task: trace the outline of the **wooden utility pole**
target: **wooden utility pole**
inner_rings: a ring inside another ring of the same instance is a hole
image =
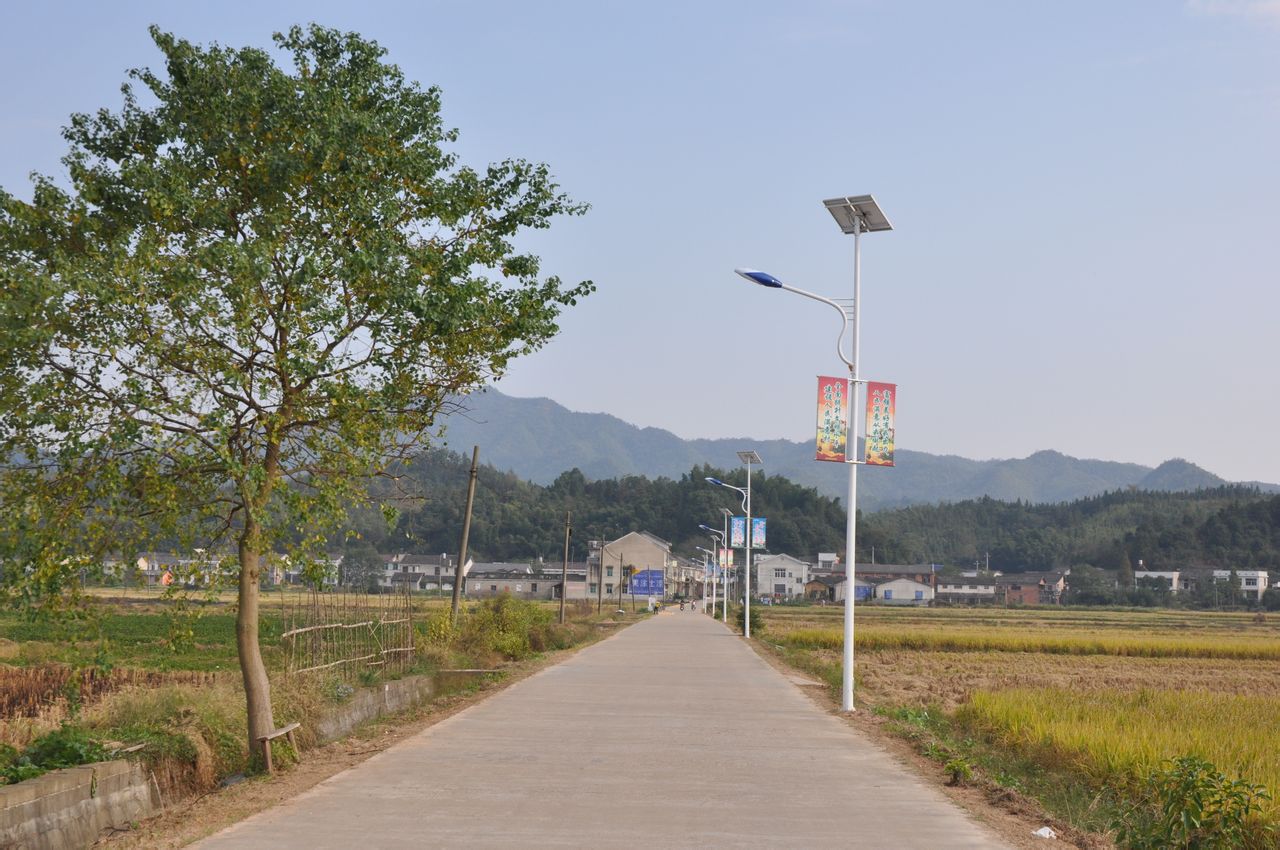
[[[564,556],[562,570],[561,599],[560,597],[559,623],[564,624],[566,617],[567,579],[567,571],[569,555],[569,550],[571,534],[571,512],[567,511],[565,523]]]
[[[479,448],[477,444],[473,449],[473,455],[470,470],[463,528],[458,559],[455,569],[455,578],[453,588],[451,615],[452,623],[456,625],[458,616],[462,583],[465,579],[463,571],[467,558],[469,535],[477,477]]]

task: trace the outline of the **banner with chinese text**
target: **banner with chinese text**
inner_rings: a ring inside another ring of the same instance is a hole
[[[734,554],[732,549],[726,548],[722,548],[719,555],[720,565],[722,569],[732,568],[734,560]]]
[[[730,517],[730,546],[735,547],[746,547],[746,517]]]
[[[766,518],[753,518],[752,523],[751,544],[752,548],[765,548],[766,532]]]
[[[816,461],[846,462],[849,402],[849,381],[845,378],[818,376],[817,432],[817,444]]]
[[[868,382],[866,386],[866,424],[865,461],[867,465],[894,466],[896,384]]]

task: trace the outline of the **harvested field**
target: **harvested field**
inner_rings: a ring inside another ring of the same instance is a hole
[[[55,664],[32,667],[18,667],[0,666],[0,717],[36,717],[56,704],[74,700],[85,706],[95,703],[104,695],[128,686],[158,687],[165,684],[210,684],[217,678],[217,674],[196,671],[164,672],[129,669],[115,669],[104,671],[94,668],[75,669],[68,666]]]
[[[900,609],[861,605],[856,615],[856,696],[858,705],[894,716],[943,717],[944,750],[964,753],[965,741],[974,748],[966,758],[997,764],[1013,787],[1043,789],[1043,774],[1070,776],[1080,791],[1062,795],[1077,811],[1058,813],[1087,829],[1105,829],[1106,819],[1090,802],[1102,788],[1132,788],[1164,760],[1191,754],[1207,760],[1229,775],[1280,793],[1280,726],[1280,617],[1241,613],[1069,609]],[[763,640],[776,645],[787,662],[817,676],[838,690],[841,674],[841,607],[766,608]],[[1280,804],[1266,804],[1266,819],[1280,824]]]

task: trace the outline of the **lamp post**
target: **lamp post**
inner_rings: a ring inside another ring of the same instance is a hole
[[[736,454],[747,467],[747,486],[745,490],[711,477],[705,479],[710,483],[736,491],[742,496],[745,515],[745,549],[741,588],[744,601],[744,637],[750,638],[750,601],[751,581],[750,583],[752,522],[751,511],[751,468],[753,464],[762,465],[761,457],[754,451],[740,451]]]
[[[714,619],[715,613],[715,592],[717,580],[723,578],[723,568],[721,562],[721,551],[725,548],[726,538],[722,533],[704,524],[700,524],[699,528],[707,532],[716,547],[712,570],[712,605],[710,613]],[[726,589],[721,580],[721,595],[724,596]]]
[[[714,563],[717,556],[717,553],[699,546],[697,550],[703,552],[707,557],[704,562],[704,575],[707,579],[706,584],[709,584],[711,588],[711,612],[714,617],[715,600],[715,580]],[[704,585],[704,612],[706,609],[705,601],[706,595],[706,589]]]
[[[728,526],[732,511],[721,507],[723,531],[721,539],[723,544],[723,548],[727,550],[725,561],[725,587],[722,596],[722,623],[727,624],[727,605],[729,588],[732,582],[732,573],[727,570],[732,551],[729,545],[729,531]]]
[[[854,403],[858,385],[859,336],[861,312],[860,285],[860,239],[863,232],[891,231],[892,226],[871,195],[832,198],[823,202],[843,233],[854,235],[853,302],[846,307],[834,300],[790,286],[768,273],[747,269],[734,270],[741,276],[752,282],[769,288],[782,289],[829,305],[841,314],[843,325],[837,341],[837,354],[849,371],[851,407],[847,451],[857,452],[857,426],[858,406]],[[856,594],[856,514],[857,468],[863,460],[845,460],[849,467],[846,538],[846,598],[845,602],[842,691],[842,711],[854,712],[853,692],[854,678],[854,598]],[[852,325],[851,355],[845,355],[842,341]]]

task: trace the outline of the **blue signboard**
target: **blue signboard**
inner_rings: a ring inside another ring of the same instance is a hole
[[[664,574],[662,570],[651,569],[638,571],[631,576],[630,583],[630,589],[632,594],[662,596],[664,592]]]

